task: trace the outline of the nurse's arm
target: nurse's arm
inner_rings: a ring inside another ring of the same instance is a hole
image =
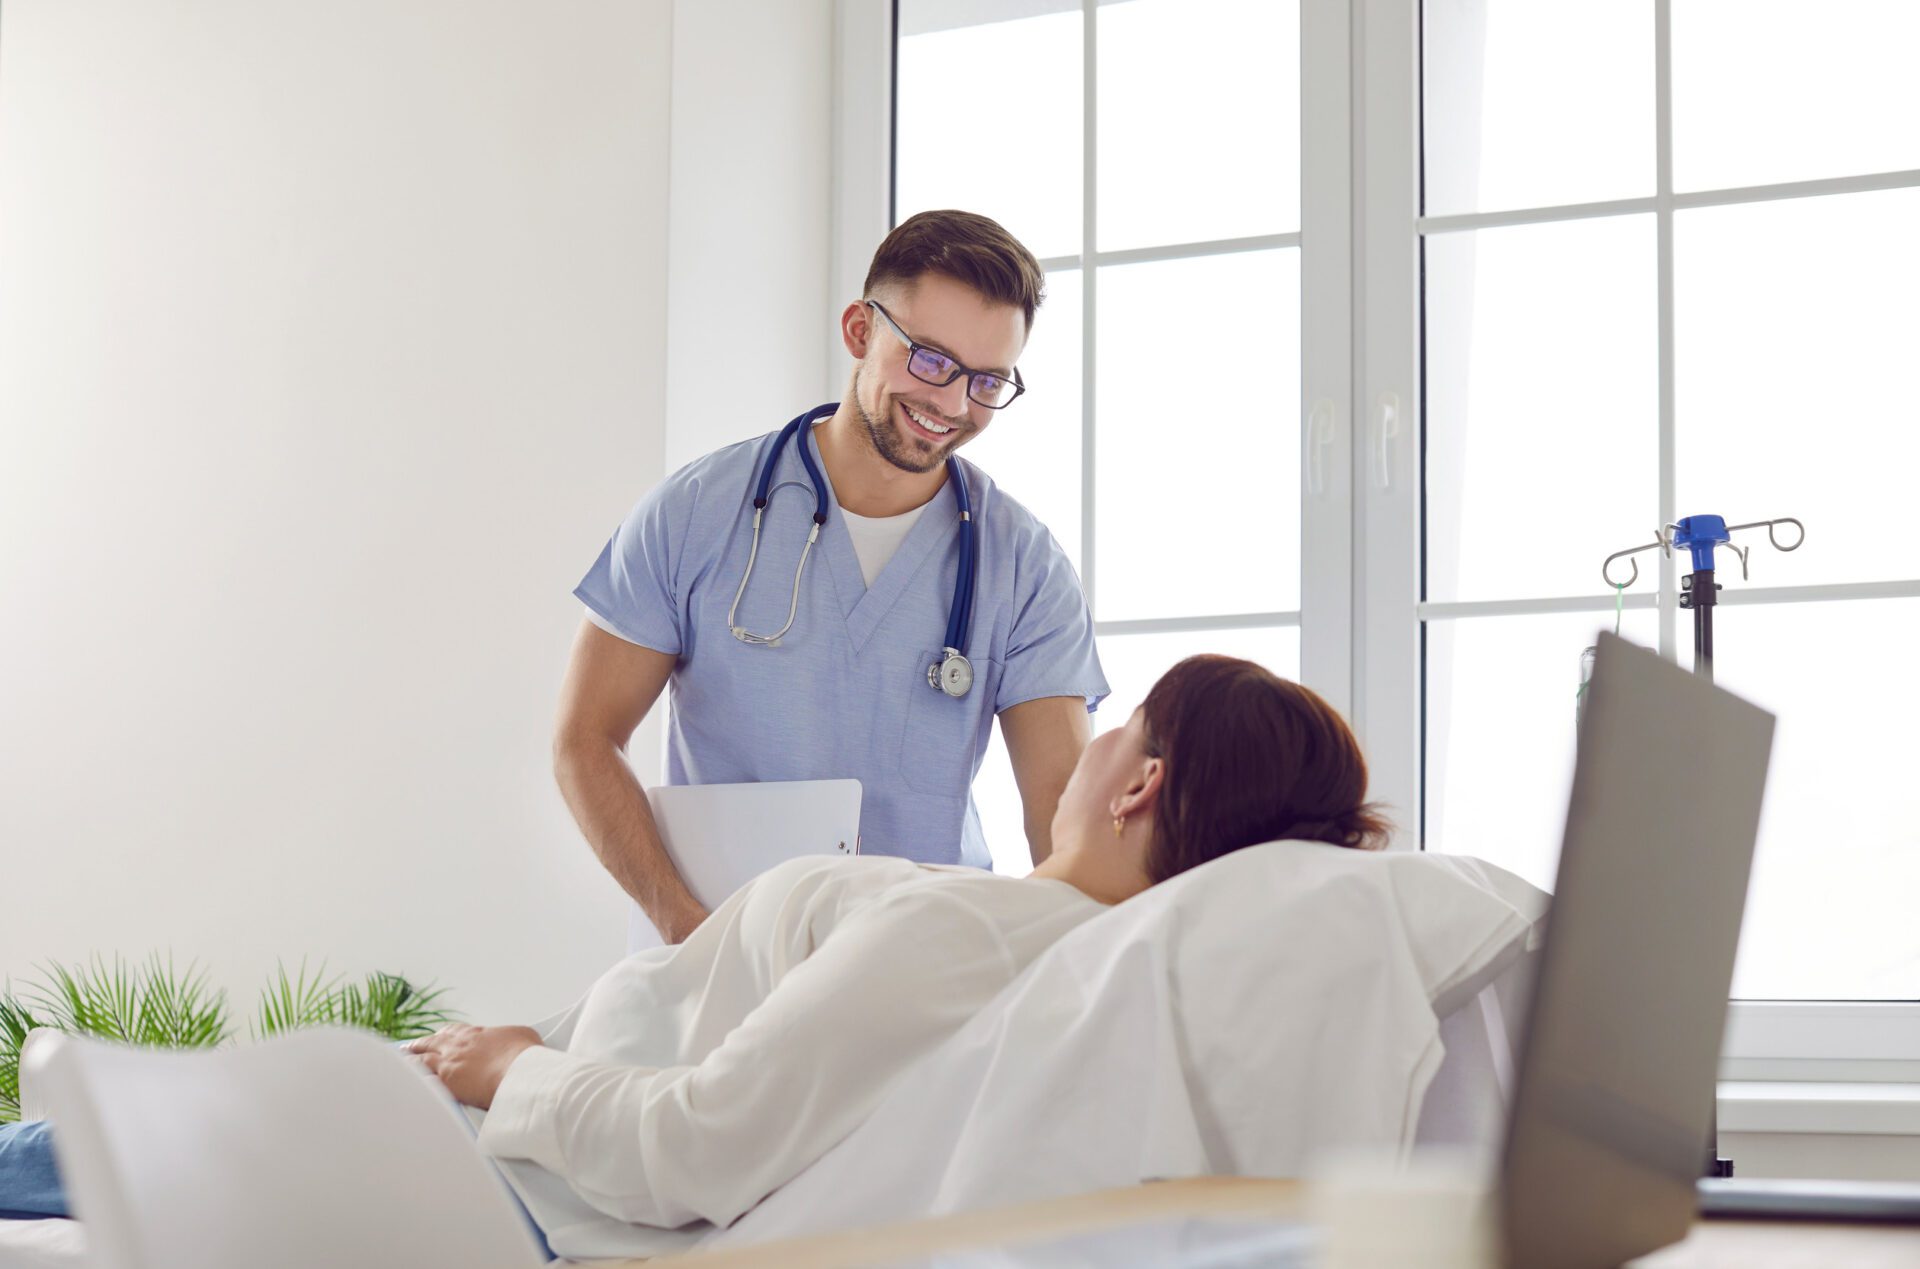
[[[554,771],[561,791],[575,819],[605,868],[641,907],[668,943],[681,943],[708,914],[686,887],[665,851],[643,787],[626,760],[625,746],[662,692],[676,664],[675,656],[620,639],[583,620],[563,683],[553,743]]]
[[[1010,707],[998,715],[1023,805],[1024,826],[1034,864],[1039,865],[1051,852],[1051,822],[1062,792],[1092,734],[1085,696],[1036,698]]]

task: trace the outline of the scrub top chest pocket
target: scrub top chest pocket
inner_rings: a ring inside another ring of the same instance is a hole
[[[919,656],[920,676],[908,698],[900,754],[903,782],[919,793],[966,797],[978,755],[984,751],[990,731],[1001,670],[1000,662],[980,657],[970,658],[974,683],[964,697],[955,698],[928,683],[926,670],[943,662],[946,654],[943,647],[927,647]]]

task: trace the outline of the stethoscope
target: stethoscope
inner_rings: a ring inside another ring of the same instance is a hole
[[[802,573],[827,519],[830,494],[803,435],[797,447],[817,499],[813,523],[796,570],[788,617],[781,629],[770,635],[755,634],[736,623],[737,611],[749,583],[757,556],[763,518],[771,493],[787,487],[804,488],[794,481],[771,486],[781,451],[792,437],[839,409],[839,403],[826,403],[790,421],[774,439],[754,485],[753,539],[746,568],[728,616],[729,629],[735,638],[750,645],[777,647],[794,624]],[[973,684],[973,669],[963,650],[969,637],[977,564],[977,527],[971,517],[970,499],[962,469],[951,455],[946,462],[949,480],[961,516],[960,557],[941,660],[928,668],[926,678],[929,686],[954,698],[965,697]]]

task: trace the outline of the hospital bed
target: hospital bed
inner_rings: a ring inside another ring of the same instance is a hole
[[[862,1127],[731,1227],[659,1231],[624,1225],[579,1206],[570,1217],[541,1208],[555,1196],[521,1192],[563,1255],[585,1258],[740,1245],[1186,1176],[1300,1176],[1329,1150],[1497,1145],[1524,984],[1547,904],[1543,893],[1495,867],[1457,856],[1347,851],[1317,843],[1279,842],[1240,851],[1167,882],[1079,927],[1032,964],[986,1010],[899,1080]],[[34,1046],[22,1090],[61,1127],[62,1161],[82,1222],[0,1222],[0,1266],[251,1266],[459,1264],[478,1268],[539,1263],[522,1216],[441,1088],[378,1040],[318,1031],[224,1053],[141,1053],[83,1041]],[[564,1047],[565,1017],[543,1032]]]

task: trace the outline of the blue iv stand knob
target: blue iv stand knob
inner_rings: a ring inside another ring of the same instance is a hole
[[[1685,548],[1690,551],[1693,568],[1696,572],[1714,570],[1714,551],[1717,546],[1731,543],[1730,533],[1723,517],[1714,515],[1695,515],[1675,522],[1672,544],[1675,548]]]

